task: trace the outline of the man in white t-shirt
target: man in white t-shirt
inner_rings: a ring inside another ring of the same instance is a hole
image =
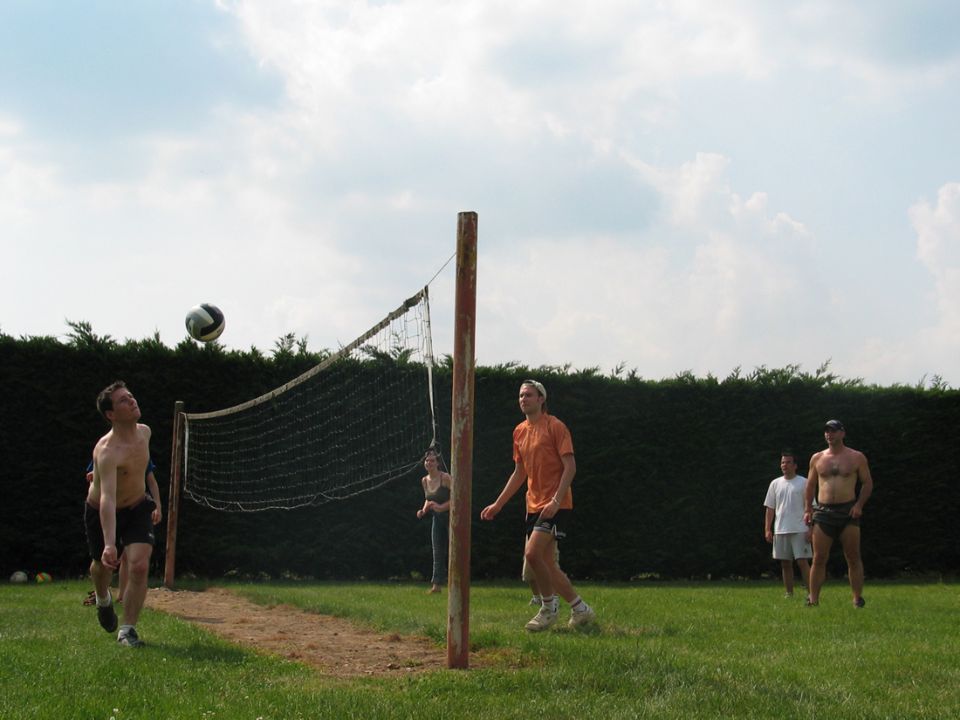
[[[804,492],[807,481],[805,477],[797,475],[796,456],[790,451],[782,451],[780,466],[783,475],[770,483],[764,503],[765,509],[764,532],[765,540],[773,545],[773,558],[780,561],[786,597],[792,597],[794,586],[794,560],[799,567],[804,585],[809,586],[810,560],[812,556],[811,533],[804,521]]]

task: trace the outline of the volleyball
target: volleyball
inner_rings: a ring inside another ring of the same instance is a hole
[[[218,338],[222,333],[225,327],[225,319],[221,310],[215,305],[208,303],[203,303],[190,309],[185,318],[186,329],[191,337],[202,342],[209,342]]]
[[[48,583],[52,582],[52,576],[45,572],[40,572],[36,574],[35,579],[37,583]]]
[[[18,584],[26,583],[28,578],[26,573],[23,571],[18,570],[18,571],[13,572],[10,578],[10,582]]]

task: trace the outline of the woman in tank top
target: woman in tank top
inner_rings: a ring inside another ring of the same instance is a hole
[[[427,474],[421,481],[425,499],[422,507],[417,512],[417,517],[422,518],[429,514],[433,517],[431,534],[433,554],[433,571],[429,593],[437,593],[447,581],[448,525],[452,477],[439,469],[439,458],[436,450],[430,449],[425,454],[423,461]]]

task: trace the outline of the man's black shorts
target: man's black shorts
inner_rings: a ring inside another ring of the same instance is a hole
[[[154,529],[151,516],[156,504],[148,494],[136,505],[116,510],[116,543],[118,558],[122,553],[124,546],[138,543],[155,544]],[[93,560],[100,561],[104,547],[103,531],[101,526],[99,510],[85,503],[84,508],[84,521],[89,551]]]
[[[569,531],[572,524],[572,510],[568,509],[559,509],[553,517],[547,520],[541,520],[540,513],[528,513],[526,516],[526,536],[529,537],[532,532],[550,532],[558,541],[568,536]]]
[[[847,501],[849,502],[830,504],[818,503],[813,506],[813,523],[819,526],[832,540],[837,540],[848,525],[859,526],[860,522],[859,518],[853,518],[849,513],[856,501]]]

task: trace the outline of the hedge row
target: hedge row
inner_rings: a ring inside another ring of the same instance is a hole
[[[779,450],[790,446],[801,458],[801,474],[811,453],[823,447],[822,421],[837,416],[847,424],[847,444],[867,453],[876,487],[863,521],[863,553],[868,572],[875,577],[917,572],[956,573],[960,567],[957,518],[960,502],[949,445],[960,424],[960,393],[937,382],[931,387],[876,387],[837,378],[822,369],[810,375],[794,367],[703,379],[687,374],[652,382],[634,375],[508,365],[477,370],[474,449],[472,566],[475,577],[518,576],[522,543],[522,492],[492,524],[479,521],[479,509],[494,499],[511,471],[511,430],[521,418],[516,402],[518,381],[533,374],[548,386],[550,410],[570,426],[576,450],[575,527],[562,546],[563,565],[576,579],[627,580],[640,577],[752,577],[774,569],[762,536],[763,499],[768,483],[779,474]],[[80,323],[69,340],[0,336],[0,371],[9,381],[0,416],[2,573],[22,569],[80,576],[88,563],[81,520],[85,468],[94,442],[107,428],[93,406],[96,391],[118,377],[128,381],[153,429],[152,451],[166,508],[173,403],[182,399],[190,412],[233,405],[283,383],[311,367],[320,356],[284,343],[269,357],[257,351],[227,352],[215,344],[200,346],[188,341],[170,349],[155,339],[120,343],[96,336]],[[178,572],[215,577],[226,573],[310,576],[322,578],[406,578],[430,574],[429,524],[414,517],[422,500],[418,472],[353,499],[299,510],[236,514],[215,512],[185,500],[181,508],[178,542]],[[436,400],[442,431],[449,435],[450,362],[436,374]],[[162,529],[154,568],[162,567],[164,533]]]

